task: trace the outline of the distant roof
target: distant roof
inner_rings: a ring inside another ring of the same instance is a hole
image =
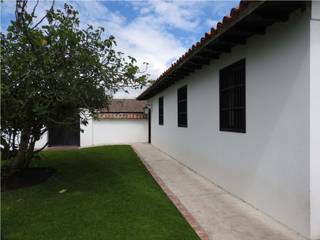
[[[305,9],[307,3],[303,1],[268,1],[264,0],[260,1],[242,0],[236,8],[231,9],[229,16],[225,16],[217,25],[217,28],[212,28],[196,43],[161,75],[153,84],[136,98],[140,100],[147,100],[176,82],[180,80],[199,69],[204,65],[208,65],[211,61],[219,59],[220,55],[224,53],[229,53],[234,46],[241,44],[246,44],[246,40],[253,35],[259,34],[263,35],[268,26],[276,22],[283,22],[287,20],[290,13],[298,9]]]
[[[103,113],[143,113],[147,103],[146,101],[140,101],[133,99],[113,99],[111,103],[108,107],[102,109],[98,112]]]

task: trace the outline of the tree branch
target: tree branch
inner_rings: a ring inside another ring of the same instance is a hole
[[[39,0],[37,0],[37,1],[31,13],[31,16],[34,17],[35,15],[35,11],[39,3]]]
[[[39,22],[35,24],[32,28],[33,29],[37,28],[43,21],[47,16],[48,14],[48,12],[52,11],[55,3],[55,0],[53,0],[52,3],[51,7],[50,8],[45,15],[41,18]]]

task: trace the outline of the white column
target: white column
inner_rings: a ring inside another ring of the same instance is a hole
[[[311,239],[320,239],[320,1],[312,1],[310,28],[310,235]]]

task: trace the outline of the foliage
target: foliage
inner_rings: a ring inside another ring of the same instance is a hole
[[[85,124],[88,118],[95,110],[104,106],[115,92],[126,87],[142,87],[146,84],[147,75],[140,71],[133,57],[124,57],[123,53],[115,50],[116,42],[114,36],[104,37],[106,33],[102,27],[96,29],[89,25],[86,29],[81,27],[78,13],[71,5],[65,4],[63,10],[56,9],[52,6],[39,21],[35,15],[38,1],[31,12],[26,11],[28,0],[17,0],[16,7],[16,19],[12,21],[5,34],[1,33],[1,116],[1,138],[5,156],[13,159],[12,163],[13,167],[27,167],[33,154],[34,144],[48,128],[56,126],[70,126],[80,117],[81,123]]]

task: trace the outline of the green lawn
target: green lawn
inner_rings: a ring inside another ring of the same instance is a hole
[[[198,239],[193,230],[179,213],[149,174],[130,146],[112,146],[100,147],[69,151],[62,151],[42,152],[42,160],[38,160],[32,165],[53,167],[57,169],[57,173],[46,182],[36,186],[2,193],[1,219],[2,237],[7,240],[15,239],[20,240],[75,240],[134,239],[141,240],[146,239],[150,240],[157,239],[179,240]],[[63,189],[67,189],[66,193],[58,193]]]

